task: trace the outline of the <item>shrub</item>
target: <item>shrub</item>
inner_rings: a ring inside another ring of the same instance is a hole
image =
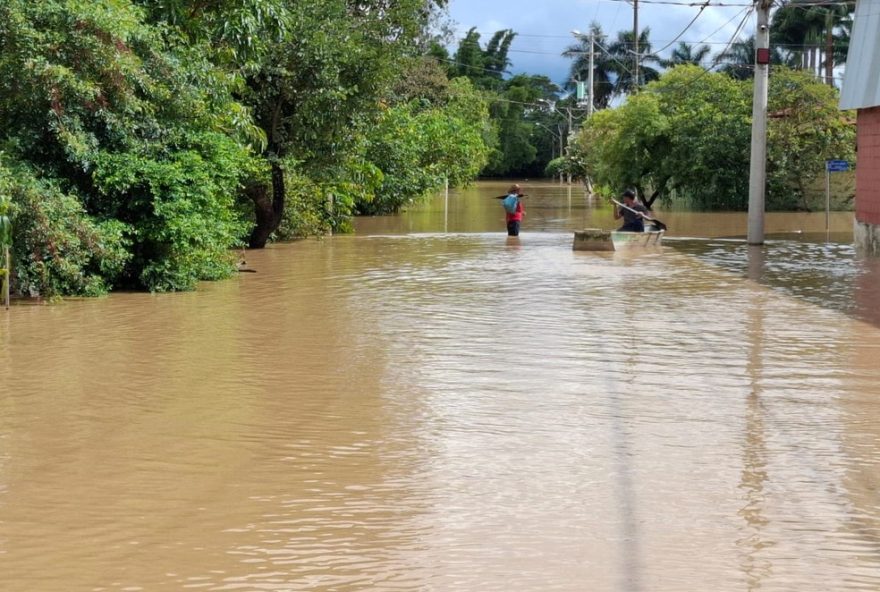
[[[0,191],[12,198],[13,258],[12,288],[15,292],[31,296],[53,297],[61,295],[95,296],[105,293],[129,262],[127,226],[119,221],[100,221],[86,214],[77,196],[62,192],[55,182],[36,179],[32,173],[23,167],[17,167],[14,171],[0,166]]]

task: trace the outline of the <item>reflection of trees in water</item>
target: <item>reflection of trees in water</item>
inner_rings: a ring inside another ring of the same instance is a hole
[[[769,576],[773,567],[769,560],[761,560],[760,555],[763,549],[773,545],[772,541],[767,540],[764,531],[769,521],[764,515],[764,487],[767,480],[767,455],[764,420],[766,411],[761,397],[762,393],[764,311],[765,301],[761,293],[755,293],[748,314],[748,318],[745,328],[745,338],[749,348],[749,353],[746,368],[750,381],[751,389],[746,402],[746,408],[743,453],[743,465],[739,488],[743,492],[745,503],[737,514],[744,519],[746,526],[744,535],[737,541],[737,547],[741,549],[741,566],[746,578],[748,590],[760,589],[763,580]],[[748,251],[748,278],[759,283],[764,274],[764,249],[759,246],[749,246]]]

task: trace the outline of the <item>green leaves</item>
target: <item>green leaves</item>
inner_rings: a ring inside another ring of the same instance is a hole
[[[64,193],[55,183],[40,179],[25,165],[14,162],[11,168],[0,166],[0,186],[11,195],[12,214],[11,218],[14,267],[13,285],[16,290],[27,295],[50,297],[62,295],[98,295],[104,293],[120,275],[131,257],[128,251],[129,243],[126,237],[129,227],[118,221],[101,221],[87,214],[75,194]]]
[[[847,114],[838,110],[838,92],[832,87],[822,84],[809,72],[775,69],[770,79],[769,99],[768,201],[773,207],[789,209],[808,209],[818,207],[822,192],[813,190],[811,186],[818,183],[824,172],[824,161],[830,159],[855,160],[855,128],[851,121],[847,121]]]
[[[708,73],[695,66],[677,66],[619,108],[598,112],[590,119],[578,139],[575,150],[587,163],[587,170],[597,183],[613,187],[634,186],[649,196],[655,191],[668,195],[673,191],[701,208],[742,210],[747,207],[751,128],[752,81],[738,81],[724,74]],[[806,195],[810,185],[822,172],[825,158],[851,158],[854,144],[854,131],[837,109],[836,90],[820,83],[812,76],[778,67],[771,74],[767,206],[771,209],[807,208]]]
[[[446,105],[428,106],[416,100],[387,109],[367,138],[365,158],[383,173],[373,200],[357,200],[358,211],[368,213],[386,213],[396,211],[433,189],[441,188],[447,178],[451,186],[463,184],[475,177],[487,162],[489,150],[482,134],[489,124],[487,104],[482,94],[465,79],[455,79],[449,86],[449,99]]]

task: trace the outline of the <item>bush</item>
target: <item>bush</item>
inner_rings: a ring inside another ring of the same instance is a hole
[[[94,175],[95,186],[113,206],[113,217],[132,222],[133,272],[126,280],[136,286],[158,291],[193,289],[199,280],[213,280],[227,277],[234,272],[234,257],[228,249],[243,246],[247,226],[235,210],[235,197],[247,168],[248,151],[222,134],[206,133],[195,137],[168,154],[136,155],[131,153],[103,154],[97,159]]]
[[[127,225],[117,221],[99,221],[87,214],[76,196],[62,192],[54,182],[36,179],[34,175],[21,166],[12,171],[0,166],[0,191],[12,198],[13,258],[12,288],[15,292],[30,296],[54,297],[61,295],[75,295],[92,296],[104,294],[120,275],[131,257],[126,248],[130,242],[126,239]]]
[[[329,233],[333,229],[329,218],[328,197],[318,184],[311,179],[301,174],[289,172],[285,183],[286,191],[285,208],[279,228],[273,233],[272,240],[277,241],[287,241],[314,236],[321,236]]]

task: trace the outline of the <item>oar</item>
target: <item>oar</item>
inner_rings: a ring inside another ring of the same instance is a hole
[[[664,223],[657,219],[649,216],[642,212],[640,212],[621,203],[617,201],[612,198],[611,201],[619,206],[623,208],[639,215],[644,219],[649,221],[655,225],[658,229],[663,231],[667,230],[667,226]]]

